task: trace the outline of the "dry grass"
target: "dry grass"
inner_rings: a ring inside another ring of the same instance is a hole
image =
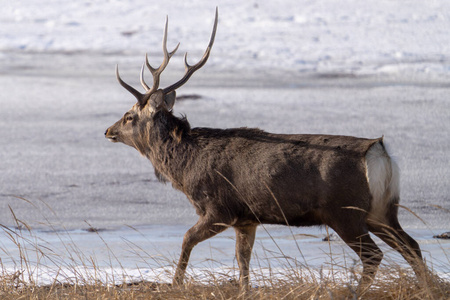
[[[327,281],[315,282],[302,281],[300,277],[294,281],[273,281],[270,285],[258,287],[252,287],[248,293],[241,293],[235,281],[223,281],[207,284],[202,284],[191,282],[181,287],[168,284],[142,281],[130,284],[108,286],[101,283],[81,284],[65,284],[55,283],[51,285],[37,286],[30,284],[17,286],[13,276],[3,276],[1,281],[0,294],[0,299],[234,299],[238,298],[243,299],[356,299],[360,298],[367,299],[450,299],[450,287],[448,283],[437,280],[433,285],[424,287],[419,284],[413,276],[403,275],[401,277],[379,280],[361,297],[357,295],[353,287],[341,282],[339,283]],[[384,275],[393,271],[400,276],[398,270],[384,270]]]
[[[43,245],[26,223],[18,219],[11,210],[15,223],[15,228],[2,226],[5,234],[15,246],[18,253],[17,257],[9,257],[16,267],[14,271],[8,271],[0,257],[0,299],[237,299],[404,299],[450,299],[450,283],[430,274],[425,278],[417,279],[412,271],[406,270],[392,262],[389,267],[381,268],[371,288],[362,295],[358,294],[356,288],[360,270],[355,270],[355,263],[343,265],[332,264],[327,272],[300,267],[286,259],[285,267],[280,271],[270,269],[263,272],[261,268],[254,268],[251,275],[253,284],[248,292],[241,292],[236,280],[235,271],[218,274],[214,271],[206,271],[199,275],[190,275],[185,286],[173,286],[158,279],[154,282],[144,281],[144,275],[130,283],[123,283],[127,277],[126,270],[122,268],[124,274],[117,274],[106,277],[100,275],[102,271],[95,258],[84,254],[71,242],[64,245],[65,254],[56,253]],[[48,270],[52,270],[53,283],[48,284],[39,284],[39,276],[47,275]],[[116,257],[103,239],[110,261],[120,265],[120,257]],[[10,255],[10,250],[0,247],[1,258]],[[259,266],[266,258],[254,257],[254,263]],[[172,260],[162,257],[161,267]],[[168,268],[166,272],[171,273],[172,268]]]

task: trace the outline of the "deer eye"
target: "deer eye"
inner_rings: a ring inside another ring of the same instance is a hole
[[[124,119],[124,123],[127,123],[133,121],[133,115],[129,113],[126,113],[123,119]]]

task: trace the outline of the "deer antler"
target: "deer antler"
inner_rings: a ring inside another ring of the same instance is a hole
[[[144,73],[144,68],[142,68],[141,73],[141,78],[140,76],[142,86],[147,90],[146,94],[151,94],[158,89],[159,86],[160,76],[163,71],[168,64],[170,59],[175,53],[178,49],[180,42],[170,54],[167,50],[167,35],[168,23],[168,19],[166,16],[166,20],[163,38],[163,47],[164,59],[159,68],[155,69],[149,63],[148,59],[148,55],[146,53],[145,60],[145,64],[152,74],[153,78],[153,85],[151,89],[148,86],[144,81],[143,75]]]
[[[160,76],[168,64],[170,59],[175,53],[179,47],[179,43],[172,52],[168,52],[167,47],[167,40],[168,18],[166,18],[163,40],[163,47],[164,59],[160,66],[156,69],[151,66],[148,60],[148,55],[146,54],[144,63],[141,69],[140,78],[141,84],[146,91],[144,94],[140,92],[122,80],[119,75],[118,66],[116,66],[116,75],[117,79],[122,86],[135,96],[138,102],[141,106],[145,106],[152,93],[153,93],[159,88]],[[163,89],[163,93],[167,94],[177,89],[187,82],[194,72],[201,68],[206,62],[209,56],[215,37],[218,20],[218,10],[216,7],[215,20],[214,25],[209,44],[203,56],[199,62],[192,66],[187,63],[187,52],[184,57],[185,69],[185,73],[182,79],[168,87]],[[144,82],[144,71],[146,65],[153,77],[153,85],[151,88]]]
[[[200,61],[196,64],[192,66],[188,64],[187,59],[187,51],[184,57],[185,69],[185,73],[182,79],[175,83],[163,89],[164,94],[166,94],[177,89],[186,83],[193,74],[193,73],[199,69],[205,64],[209,57],[211,49],[213,45],[215,37],[218,21],[218,9],[216,6],[215,18],[214,25],[209,44],[203,56]]]
[[[173,51],[169,53],[167,49],[167,36],[168,22],[168,18],[166,17],[165,27],[163,37],[163,47],[164,59],[159,68],[156,69],[152,67],[148,61],[148,55],[146,54],[144,63],[141,69],[140,78],[141,85],[143,86],[147,93],[142,94],[134,88],[123,81],[120,77],[118,69],[118,66],[116,66],[116,75],[117,79],[122,86],[135,96],[139,104],[143,106],[146,104],[152,93],[156,91],[159,86],[160,76],[163,71],[168,64],[170,59],[175,53],[179,46],[179,42]],[[151,89],[144,81],[144,68],[145,64],[153,75],[153,85]]]
[[[137,100],[140,105],[144,106],[148,100],[149,96],[150,95],[143,94],[138,91],[131,86],[124,82],[121,78],[119,74],[118,67],[118,65],[116,65],[116,77],[119,82],[121,86],[128,90],[129,92],[135,96]]]

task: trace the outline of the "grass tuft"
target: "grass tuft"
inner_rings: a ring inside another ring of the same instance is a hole
[[[162,256],[153,257],[133,242],[124,239],[124,246],[130,247],[127,253],[136,256],[148,263],[145,271],[151,270],[155,274],[150,282],[143,269],[139,276],[129,274],[126,268],[122,267],[120,256],[115,254],[101,235],[101,230],[96,229],[91,232],[99,237],[103,244],[110,267],[101,267],[95,255],[82,252],[72,240],[68,231],[55,231],[63,245],[62,249],[52,250],[50,243],[39,238],[25,221],[18,219],[10,207],[14,222],[12,226],[0,225],[6,238],[14,245],[15,249],[5,248],[0,242],[0,299],[331,299],[450,299],[450,283],[431,273],[425,274],[423,278],[417,278],[412,271],[404,268],[392,261],[388,266],[381,267],[372,286],[362,294],[358,294],[357,285],[361,270],[359,262],[340,254],[333,253],[333,248],[329,247],[329,260],[324,269],[314,269],[280,253],[273,253],[267,249],[266,256],[253,255],[251,279],[252,285],[248,292],[242,292],[239,287],[236,268],[224,266],[219,270],[212,266],[220,263],[211,260],[211,269],[190,269],[184,286],[174,286],[167,281],[172,277],[175,264],[172,259]],[[283,267],[272,268],[270,263],[277,259],[276,264]],[[47,225],[53,230],[52,225]],[[95,228],[88,224],[89,228]]]

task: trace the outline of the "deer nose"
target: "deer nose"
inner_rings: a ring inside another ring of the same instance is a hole
[[[105,132],[105,137],[112,142],[117,142],[117,136],[113,133],[111,131],[109,127]]]

